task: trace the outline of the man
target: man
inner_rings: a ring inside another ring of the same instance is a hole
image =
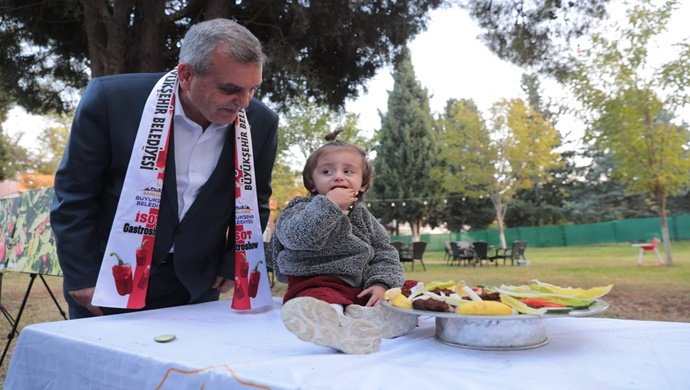
[[[269,213],[270,179],[276,154],[278,116],[253,96],[261,83],[265,58],[258,39],[237,23],[224,19],[217,19],[197,24],[190,29],[182,43],[177,74],[179,84],[170,131],[151,260],[145,309],[149,309],[215,300],[234,286],[234,241],[230,242],[235,221],[234,196],[234,122],[243,108],[250,126],[254,154],[255,182],[262,230],[266,225]],[[76,112],[69,141],[55,179],[55,195],[51,216],[51,225],[56,237],[58,255],[64,277],[64,290],[71,319],[127,311],[92,305],[92,299],[120,198],[132,153],[142,153],[133,148],[147,99],[164,74],[124,74],[93,79],[86,88]]]

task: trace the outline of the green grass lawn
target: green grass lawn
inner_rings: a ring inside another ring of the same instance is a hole
[[[640,267],[636,265],[638,249],[626,244],[618,244],[548,248],[527,248],[526,257],[529,261],[528,266],[510,266],[509,260],[505,267],[500,260],[498,266],[485,263],[482,267],[447,265],[442,252],[432,252],[425,254],[424,261],[427,266],[427,272],[423,271],[420,263],[416,261],[414,272],[406,263],[406,278],[424,281],[440,280],[464,280],[469,284],[523,284],[533,279],[537,279],[558,285],[578,287],[589,287],[608,284],[622,284],[636,286],[642,289],[648,286],[657,286],[670,289],[686,289],[690,287],[690,241],[673,242],[673,267],[656,267],[657,259],[654,254],[647,253],[644,257],[644,265],[655,265]]]

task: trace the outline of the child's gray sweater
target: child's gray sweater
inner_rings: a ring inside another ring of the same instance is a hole
[[[337,276],[353,287],[367,288],[376,284],[389,288],[402,286],[404,275],[397,250],[391,245],[389,237],[385,229],[361,203],[356,203],[349,214],[345,214],[331,201],[325,196],[317,195],[312,197],[297,197],[288,204],[277,219],[270,250],[274,269],[279,281],[286,282],[288,276],[309,276],[324,275]]]

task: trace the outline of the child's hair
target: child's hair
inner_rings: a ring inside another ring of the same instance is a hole
[[[365,150],[358,146],[345,142],[336,140],[337,135],[344,130],[339,128],[327,135],[324,140],[329,141],[317,149],[309,156],[303,170],[302,174],[304,187],[313,195],[317,194],[315,184],[312,177],[313,172],[317,165],[320,157],[327,152],[340,148],[353,150],[360,154],[362,158],[362,187],[366,188],[358,195],[358,199],[361,200],[361,194],[370,188],[370,185],[373,178],[374,172],[373,164],[367,158]]]

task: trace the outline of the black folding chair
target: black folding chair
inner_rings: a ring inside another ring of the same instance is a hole
[[[488,244],[483,241],[477,241],[472,243],[472,249],[474,253],[474,265],[478,264],[482,267],[482,261],[489,261],[488,254]]]
[[[408,250],[405,243],[401,241],[393,241],[392,240],[391,245],[395,247],[401,257],[407,254]]]
[[[453,243],[449,241],[445,241],[444,244],[444,250],[445,254],[444,255],[444,259],[446,260],[446,264],[448,264],[452,265],[453,260],[453,256],[452,249],[451,247]]]
[[[428,242],[422,241],[417,241],[412,243],[412,250],[407,253],[401,254],[400,259],[401,263],[410,262],[411,264],[411,268],[414,272],[414,263],[417,259],[422,265],[425,272],[426,268],[423,259],[424,252]]]
[[[497,249],[495,255],[490,257],[490,260],[496,262],[496,265],[498,265],[498,260],[503,259],[503,265],[505,265],[507,260],[511,260],[511,265],[513,265],[520,259],[525,259],[524,255],[527,245],[527,241],[517,240],[512,243],[510,248],[502,249]]]
[[[474,259],[474,253],[469,244],[466,243],[450,242],[452,255],[451,265],[456,261],[460,266],[464,261],[465,265],[469,265],[470,261]]]

